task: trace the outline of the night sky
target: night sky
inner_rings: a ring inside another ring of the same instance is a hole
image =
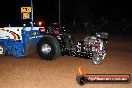
[[[125,17],[131,19],[132,13],[132,6],[130,2],[130,0],[125,0],[121,1],[117,0],[61,0],[61,20],[80,20],[84,19],[86,20],[90,20],[93,18],[97,18],[103,16],[110,18],[114,17],[116,18]],[[19,8],[26,6],[30,6],[30,0],[3,0],[5,1],[1,1],[0,10],[1,11],[0,18],[0,26],[6,26],[10,23],[11,25],[20,24],[22,23],[20,22],[26,21],[21,19],[21,9]],[[34,12],[34,18],[35,20],[42,19],[46,21],[47,22],[54,22],[58,21],[58,1],[60,0],[33,0]]]

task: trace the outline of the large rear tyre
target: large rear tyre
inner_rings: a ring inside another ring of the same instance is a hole
[[[51,60],[52,60],[58,57],[61,53],[60,46],[58,41],[55,37],[49,36],[45,37],[43,39],[38,42],[37,47],[37,51],[39,55],[42,59]]]
[[[6,50],[4,46],[4,45],[0,44],[0,56],[5,56],[6,52]]]

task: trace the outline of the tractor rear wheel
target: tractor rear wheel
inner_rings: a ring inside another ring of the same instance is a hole
[[[60,46],[58,40],[54,37],[50,36],[46,36],[48,37],[45,37],[38,42],[37,47],[37,51],[40,57],[47,60],[52,60],[58,57],[61,53]]]

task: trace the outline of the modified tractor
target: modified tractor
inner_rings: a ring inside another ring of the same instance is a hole
[[[96,33],[95,35],[91,36],[87,36],[82,40],[75,43],[72,37],[68,32],[67,34],[65,27],[59,25],[55,23],[51,25],[46,27],[33,27],[33,29],[30,28],[32,27],[8,27],[0,28],[0,56],[8,55],[12,55],[17,57],[21,57],[26,55],[26,52],[29,52],[29,50],[35,48],[34,50],[37,50],[37,52],[41,58],[48,60],[52,60],[56,58],[61,55],[66,55],[92,59],[93,63],[96,64],[101,64],[106,55],[106,46],[108,37],[108,33],[102,32]]]

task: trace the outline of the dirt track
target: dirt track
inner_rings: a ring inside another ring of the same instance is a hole
[[[124,74],[131,74],[132,76],[132,42],[113,42],[109,41],[108,43],[107,50],[107,55],[105,60],[104,60],[102,65],[93,65],[90,59],[86,59],[74,57],[66,56],[60,57],[53,61],[48,61],[40,59],[37,54],[31,55],[27,57],[23,58],[16,59],[16,58],[11,56],[7,56],[0,58],[0,88],[132,88],[132,83],[126,84],[87,84],[83,86],[81,86],[77,84],[75,79],[76,75],[78,72],[78,67],[81,66],[90,74],[94,73],[95,74],[101,73],[103,74],[107,73],[114,74],[119,74],[117,73]]]

